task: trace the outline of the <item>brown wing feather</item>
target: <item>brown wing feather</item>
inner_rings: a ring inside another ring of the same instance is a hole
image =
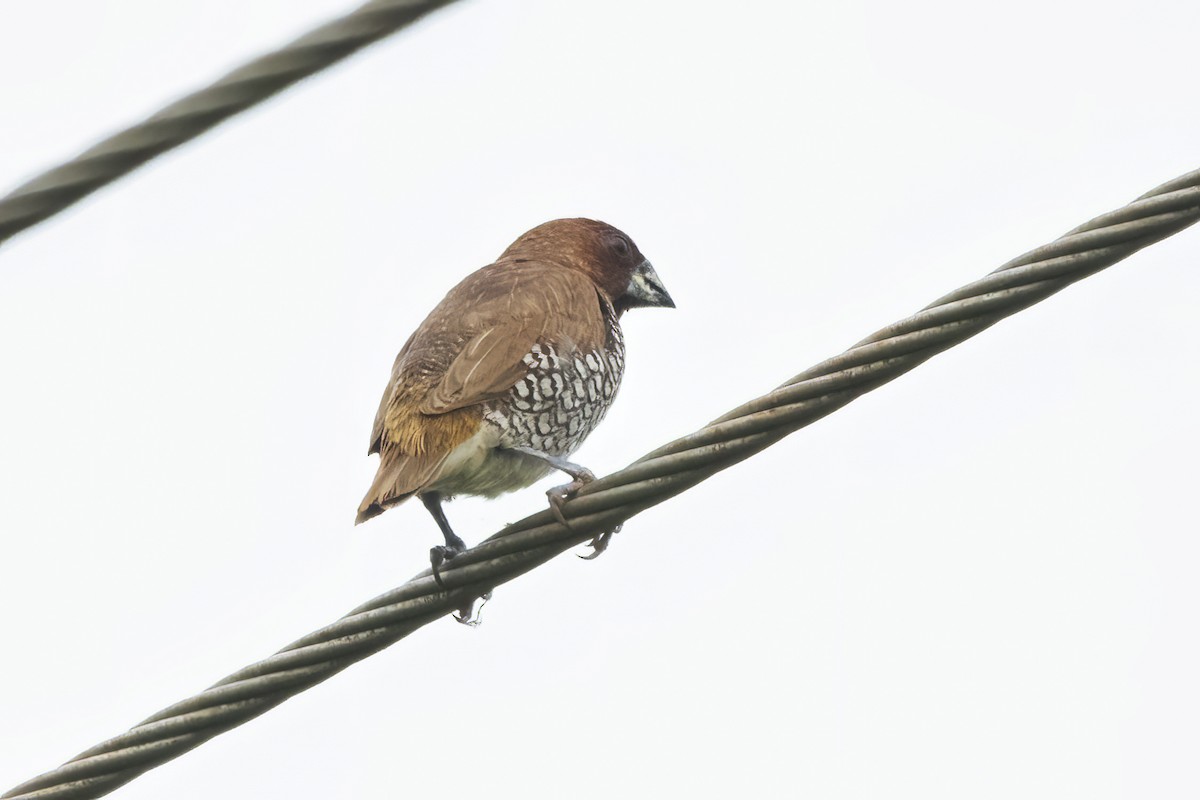
[[[486,296],[470,311],[471,337],[421,404],[420,411],[429,414],[441,414],[481,403],[505,395],[529,370],[523,359],[537,343],[556,345],[560,353],[598,348],[603,345],[606,329],[596,288],[589,278],[576,272],[540,262],[529,262],[509,266],[494,273],[485,270],[475,275],[492,284]]]
[[[501,261],[475,272],[449,292],[406,343],[397,358],[374,423],[369,452],[381,454],[380,470],[360,509],[360,522],[432,484],[448,454],[477,430],[483,415],[482,403],[506,394],[528,370],[522,359],[536,343],[553,344],[563,355],[576,349],[589,350],[603,346],[607,332],[596,287],[587,276],[555,264],[536,261]]]
[[[415,331],[402,348],[394,362],[390,380],[381,398],[372,429],[368,455],[380,452],[384,427],[384,421],[388,406],[392,403],[399,384],[400,369],[405,355],[415,336]]]

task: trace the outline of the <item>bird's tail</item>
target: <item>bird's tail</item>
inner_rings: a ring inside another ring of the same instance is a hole
[[[382,454],[380,467],[371,486],[359,506],[355,524],[360,524],[405,501],[428,486],[436,476],[445,460],[445,456],[438,457],[420,456]]]
[[[412,494],[410,494],[386,506],[378,502],[370,502],[366,497],[360,506],[355,521],[356,526],[381,514],[391,506],[402,502]]]

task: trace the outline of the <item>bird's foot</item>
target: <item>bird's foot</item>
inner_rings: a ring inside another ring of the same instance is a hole
[[[595,475],[585,468],[580,468],[574,475],[574,479],[571,483],[552,488],[546,492],[550,505],[551,511],[557,520],[570,530],[571,526],[563,512],[564,503],[574,497],[580,489],[595,480]]]
[[[610,531],[602,531],[587,544],[594,549],[590,554],[577,556],[584,560],[592,560],[596,558],[606,551],[611,541],[612,537],[622,529],[623,524],[618,524]]]
[[[461,539],[456,542],[449,542],[445,545],[434,546],[430,551],[430,563],[435,582],[443,589],[447,588],[440,574],[440,567],[466,550],[465,544]]]
[[[474,598],[460,608],[457,614],[453,615],[455,620],[461,624],[471,627],[476,627],[482,622],[481,613],[484,606],[492,597],[492,591],[491,589],[478,598]],[[480,601],[477,609],[476,607],[476,600]]]

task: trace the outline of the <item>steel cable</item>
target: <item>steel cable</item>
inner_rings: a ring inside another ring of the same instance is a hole
[[[344,16],[320,26],[280,49],[241,66],[209,86],[174,102],[144,121],[98,143],[75,158],[28,181],[0,199],[0,243],[51,216],[158,155],[184,143],[226,119],[270,97],[298,81],[407,26],[453,0],[373,0]]]
[[[849,350],[798,375],[775,390],[728,413],[696,432],[667,444],[624,469],[593,482],[563,506],[572,528],[563,527],[546,509],[513,524],[450,562],[442,571],[447,589],[438,588],[428,570],[266,659],[236,672],[203,692],[155,714],[141,724],[3,795],[11,800],[62,800],[98,797],[219,734],[249,720],[491,590],[757,452],[1018,311],[1200,220],[1200,170],[1165,184],[1123,208],[1097,218],[929,305],[918,313],[878,331]]]

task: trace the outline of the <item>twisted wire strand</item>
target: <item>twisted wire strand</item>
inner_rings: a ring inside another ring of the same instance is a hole
[[[94,145],[77,157],[22,184],[0,200],[0,244],[21,231],[61,211],[101,187],[117,179],[156,156],[182,144],[228,118],[268,98],[300,80],[405,27],[454,0],[371,0],[347,15],[324,24],[282,48],[239,67],[211,85],[174,102],[143,121]]]
[[[270,657],[233,674],[199,694],[163,710],[127,732],[92,748],[60,767],[23,784],[2,796],[10,800],[72,800],[100,797],[137,776],[266,711],[428,624],[575,546],[748,457],[1014,313],[1200,220],[1200,169],[1161,186],[1121,209],[1099,217],[939,300],[915,314],[880,330],[850,349],[807,370],[771,392],[732,411],[698,431],[659,448],[628,467],[591,483],[563,507],[572,527],[561,526],[547,509],[512,524],[442,568],[447,589],[438,588],[428,569],[401,586],[366,603],[330,625],[300,639]]]

